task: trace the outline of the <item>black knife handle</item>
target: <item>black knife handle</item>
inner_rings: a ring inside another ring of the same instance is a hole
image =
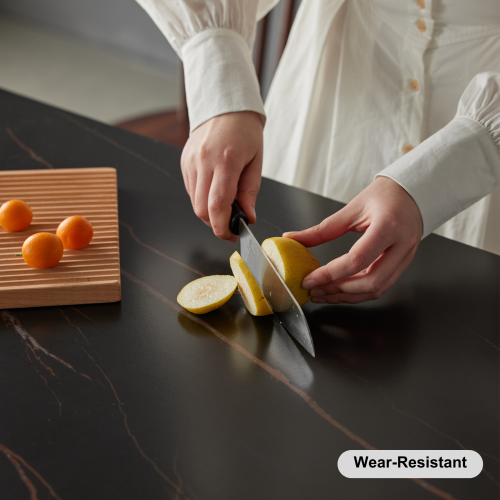
[[[232,211],[230,221],[230,229],[233,234],[238,235],[240,234],[239,227],[239,220],[242,219],[248,224],[248,219],[236,199],[235,199],[232,205]]]

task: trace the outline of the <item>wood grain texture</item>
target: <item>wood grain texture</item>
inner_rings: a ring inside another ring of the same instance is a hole
[[[0,227],[0,308],[16,308],[110,302],[120,301],[121,297],[116,169],[104,168],[7,171],[0,172],[0,205],[11,199],[22,199],[32,207],[33,221],[29,227],[20,232],[9,232]],[[40,232],[55,233],[59,224],[70,215],[80,215],[86,217],[94,227],[94,236],[89,246],[81,250],[64,250],[63,258],[55,267],[48,269],[37,269],[27,265],[22,257],[14,254],[20,253],[24,241],[33,234]]]

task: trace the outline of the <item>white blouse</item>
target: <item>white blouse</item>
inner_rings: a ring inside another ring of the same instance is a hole
[[[303,0],[270,90],[264,111],[251,56],[257,21],[276,4],[276,0],[136,0],[145,8],[168,39],[183,61],[191,130],[218,114],[243,110],[253,110],[266,116],[263,175],[344,202],[349,202],[378,175],[388,176],[405,188],[419,206],[424,225],[424,237],[432,231],[477,247],[500,253],[500,60],[500,1],[494,0]]]

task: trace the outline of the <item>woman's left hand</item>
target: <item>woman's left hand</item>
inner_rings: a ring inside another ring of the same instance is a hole
[[[353,246],[349,252],[314,271],[303,280],[302,287],[311,290],[312,302],[337,304],[342,303],[354,304],[380,298],[397,280],[412,260],[421,239],[423,228],[422,218],[419,210],[413,199],[399,184],[387,177],[377,177],[373,182],[341,210],[324,220],[318,225],[303,231],[286,233],[282,236],[296,240],[309,248],[333,240],[350,231],[366,233]]]

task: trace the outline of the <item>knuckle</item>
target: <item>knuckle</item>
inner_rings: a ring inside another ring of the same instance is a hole
[[[219,212],[223,211],[226,207],[226,203],[224,197],[219,195],[214,195],[214,196],[210,198],[208,206],[210,212]]]
[[[208,220],[208,214],[206,208],[200,205],[195,203],[193,206],[194,211],[197,216],[201,219],[204,220]]]
[[[392,211],[387,211],[382,215],[381,219],[383,224],[383,228],[384,232],[390,233],[398,236],[405,227],[405,224],[401,217],[404,216],[400,213]]]
[[[322,269],[322,273],[323,281],[326,282],[330,282],[334,281],[334,277],[332,272],[329,266],[324,266]]]
[[[327,219],[323,219],[318,225],[314,226],[314,228],[317,232],[321,233],[327,229],[327,225],[328,225]]]
[[[368,281],[367,283],[368,287],[368,292],[372,294],[377,294],[381,290],[382,286],[381,282],[379,281],[381,280],[376,277],[371,277]]]
[[[202,143],[199,147],[198,153],[198,157],[199,157],[201,161],[205,161],[209,159],[210,155],[210,152],[209,147],[207,143]]]
[[[316,240],[317,239],[319,242],[319,244],[324,243],[325,241],[323,234],[327,227],[326,219],[324,220],[318,224],[310,228],[309,230]]]
[[[182,172],[187,172],[188,168],[190,164],[190,158],[183,152],[182,154],[180,163]]]
[[[375,292],[377,293],[372,293],[368,294],[366,301],[371,301],[376,300],[381,297],[382,293],[380,292]]]
[[[354,268],[355,272],[359,272],[367,268],[368,267],[368,263],[366,257],[362,254],[358,253],[350,252],[350,263],[352,268]]]
[[[413,232],[411,234],[407,236],[406,241],[410,247],[411,248],[418,246],[420,242],[420,240],[417,234]]]
[[[401,218],[399,214],[394,212],[392,212],[386,216],[386,218],[385,222],[388,227],[391,231],[396,231],[400,229],[401,225]]]
[[[413,245],[418,243],[417,234],[413,229],[414,225],[408,215],[403,209],[397,212],[395,210],[385,214],[383,219],[385,228],[389,231],[403,239],[406,242]]]
[[[250,188],[252,189],[243,190],[238,192],[238,195],[241,195],[247,198],[250,198],[255,200],[257,198],[259,190],[254,188]]]
[[[181,167],[186,160],[188,155],[188,151],[189,147],[188,148],[187,142],[183,149],[181,155]]]
[[[232,147],[225,147],[223,152],[222,159],[223,163],[228,164],[229,164],[235,160],[237,155],[237,150]]]
[[[191,163],[194,159],[195,155],[195,151],[193,147],[191,142],[191,138],[189,138],[182,151],[181,158],[181,166],[183,163],[187,164]]]
[[[216,236],[221,239],[226,239],[226,232],[220,228],[219,229],[218,227],[213,229],[215,236]]]

